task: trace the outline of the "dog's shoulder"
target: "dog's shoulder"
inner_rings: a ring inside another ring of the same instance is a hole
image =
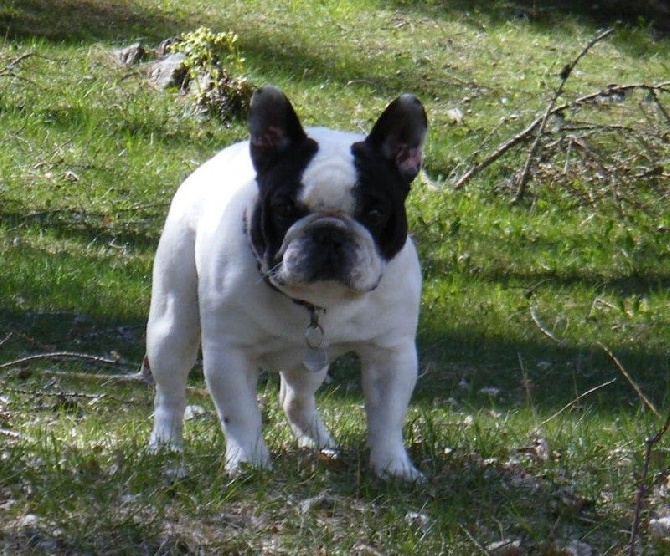
[[[181,221],[191,228],[198,228],[203,218],[213,210],[220,211],[226,208],[233,200],[246,192],[247,196],[252,196],[256,193],[255,180],[255,172],[251,163],[248,140],[231,145],[223,149],[194,170],[182,183],[177,190],[171,203],[168,221]]]

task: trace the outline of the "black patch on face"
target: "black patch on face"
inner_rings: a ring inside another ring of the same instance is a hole
[[[318,143],[306,136],[302,141],[291,146],[276,162],[257,174],[258,197],[251,219],[251,242],[256,255],[267,269],[271,269],[277,264],[276,255],[280,248],[287,230],[298,220],[308,214],[307,208],[298,202],[299,193],[302,188],[302,177],[305,170],[318,151]]]
[[[355,217],[372,235],[382,257],[387,261],[392,259],[402,248],[406,242],[408,229],[407,216],[404,203],[409,192],[411,182],[399,172],[395,164],[391,162],[376,148],[367,141],[352,144],[357,177],[357,182],[354,189],[355,203]]]

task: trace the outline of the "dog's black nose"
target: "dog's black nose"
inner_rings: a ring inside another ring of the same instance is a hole
[[[337,226],[331,225],[322,225],[324,226],[319,226],[313,229],[311,234],[314,242],[325,249],[331,248],[338,248],[344,245],[347,240],[347,234],[345,230]]]

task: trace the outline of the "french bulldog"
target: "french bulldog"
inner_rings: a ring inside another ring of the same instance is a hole
[[[279,399],[300,446],[336,450],[336,444],[317,413],[314,394],[326,377],[329,363],[346,352],[356,352],[360,358],[371,466],[376,475],[416,481],[423,477],[410,460],[403,444],[403,423],[417,377],[416,331],[421,291],[421,272],[416,250],[408,234],[405,200],[422,163],[422,150],[427,130],[427,114],[415,96],[401,95],[386,108],[368,135],[321,128],[304,128],[288,98],[278,89],[267,85],[253,93],[248,122],[250,140],[228,146],[193,172],[181,185],[172,201],[155,257],[145,363],[155,382],[154,424],[149,445],[151,449],[182,448],[187,376],[201,348],[206,383],[226,437],[226,471],[237,472],[242,464],[271,467],[270,454],[263,439],[256,390],[259,369],[278,370],[281,376]]]

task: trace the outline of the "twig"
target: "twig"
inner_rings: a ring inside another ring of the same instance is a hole
[[[518,144],[527,140],[528,138],[540,124],[542,118],[540,116],[534,120],[524,129],[511,138],[501,144],[489,155],[483,160],[467,171],[454,183],[454,189],[461,189],[472,177],[485,169],[512,148]]]
[[[6,436],[12,439],[19,440],[26,440],[27,438],[26,436],[18,432],[9,429],[1,428],[0,429],[0,435]]]
[[[17,57],[7,63],[3,69],[0,69],[0,77],[8,77],[24,81],[36,87],[43,88],[32,80],[23,76],[15,70],[19,65],[22,62],[26,59],[33,56],[39,56],[34,52],[28,52]]]
[[[12,331],[11,333],[10,331],[2,341],[0,341],[0,348],[10,340],[13,335]]]
[[[539,128],[536,135],[535,140],[528,154],[522,171],[517,181],[517,191],[512,202],[517,203],[523,198],[529,177],[531,166],[535,160],[547,121],[554,111],[555,105],[559,97],[563,94],[566,83],[574,68],[582,58],[594,45],[608,36],[613,32],[613,27],[602,32],[594,38],[586,45],[575,59],[564,67],[560,74],[561,81],[543,115],[539,123]]]
[[[635,544],[639,532],[640,516],[644,497],[646,490],[646,486],[652,452],[655,445],[658,444],[670,428],[670,411],[662,428],[652,437],[646,438],[645,443],[646,447],[644,456],[643,471],[637,490],[633,515],[633,522],[631,528],[631,533],[628,556],[635,556]]]
[[[639,387],[633,380],[629,374],[610,349],[599,341],[598,344],[610,358],[621,373],[625,377],[629,384],[635,391],[644,404],[658,419],[662,417],[654,405],[644,394]]]
[[[39,369],[40,374],[58,377],[63,377],[80,380],[89,380],[105,382],[137,383],[149,386],[153,385],[153,381],[150,374],[148,375],[142,371],[125,374],[86,373],[85,372],[59,371],[49,369]],[[187,392],[202,397],[209,397],[209,393],[207,389],[193,386],[187,386]]]
[[[670,80],[654,84],[634,83],[619,85],[611,85],[604,89],[578,97],[572,101],[553,107],[548,116],[554,116],[568,110],[575,110],[583,105],[594,103],[600,98],[616,95],[625,95],[631,91],[640,89],[648,92],[656,101],[658,92],[670,92]],[[509,139],[500,144],[496,149],[485,158],[460,176],[454,183],[453,187],[457,190],[463,188],[471,179],[489,166],[517,145],[528,141],[544,119],[544,115],[537,117],[522,130]],[[661,106],[659,101],[657,105]]]
[[[112,359],[86,354],[65,351],[61,351],[28,356],[4,363],[0,365],[0,370],[18,366],[35,361],[43,360],[66,359],[70,359],[83,360],[99,364],[110,365],[118,365],[121,363],[116,359]]]
[[[13,69],[26,59],[30,57],[37,56],[36,52],[31,51],[26,53],[22,54],[10,61],[6,64],[5,69],[13,70]]]
[[[608,386],[616,382],[616,378],[614,378],[590,389],[586,391],[581,394],[576,398],[564,406],[542,422],[538,428],[542,428],[551,421],[589,395],[598,390]]]
[[[460,525],[460,528],[465,534],[468,538],[478,550],[480,553],[486,556],[491,556],[491,552],[484,547],[464,526]]]
[[[541,332],[550,339],[560,345],[566,344],[563,340],[559,338],[552,332],[542,324],[536,311],[537,307],[532,297],[533,297],[531,292],[530,296],[530,300],[529,309],[532,320]]]

